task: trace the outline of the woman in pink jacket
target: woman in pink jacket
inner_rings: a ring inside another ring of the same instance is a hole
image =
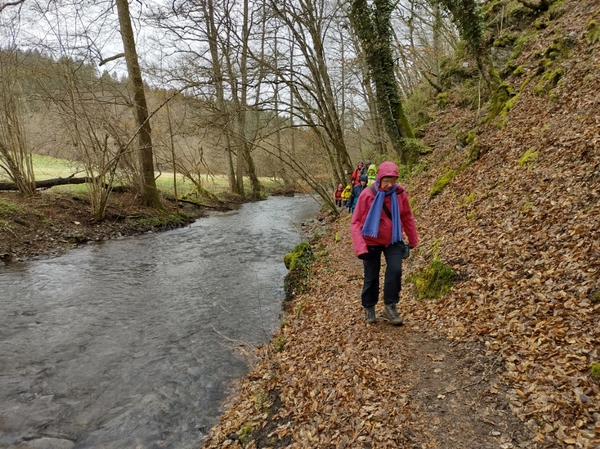
[[[408,249],[418,246],[418,237],[414,220],[405,188],[397,183],[398,175],[398,167],[392,162],[386,161],[380,165],[376,183],[363,191],[358,200],[351,222],[351,232],[355,254],[364,262],[364,282],[361,297],[365,313],[365,322],[371,324],[376,322],[375,307],[379,297],[379,276],[381,265],[381,253],[385,256],[387,266],[385,271],[383,293],[384,304],[383,317],[396,326],[404,323],[396,310],[401,288],[402,261],[408,254]],[[404,241],[403,234],[407,236],[408,242]]]

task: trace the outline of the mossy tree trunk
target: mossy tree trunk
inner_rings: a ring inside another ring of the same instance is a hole
[[[395,76],[393,55],[391,46],[392,40],[391,15],[394,3],[389,0],[374,0],[371,6],[366,0],[353,0],[350,16],[350,22],[361,44],[375,89],[378,111],[393,147],[403,163],[407,163],[408,156],[404,150],[404,138],[414,138],[414,133],[407,118],[402,104],[398,82]]]
[[[453,21],[456,25],[462,38],[465,42],[469,51],[475,59],[479,70],[487,85],[490,92],[493,92],[500,82],[500,79],[492,64],[487,50],[483,42],[483,35],[485,27],[484,18],[480,7],[477,0],[434,0],[438,3],[442,5],[451,13]]]

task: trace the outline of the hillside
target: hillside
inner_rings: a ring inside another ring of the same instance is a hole
[[[380,321],[374,326],[364,326],[360,307],[361,265],[352,252],[347,215],[329,226],[329,233],[312,243],[319,256],[310,275],[311,290],[295,298],[272,345],[261,350],[254,371],[244,380],[221,420],[204,442],[204,447],[278,447],[595,448],[600,448],[600,336],[600,107],[600,40],[598,29],[600,6],[596,0],[564,0],[521,32],[523,46],[505,83],[507,95],[494,117],[487,115],[491,108],[463,107],[451,92],[448,106],[436,112],[424,131],[424,140],[433,148],[418,174],[407,182],[422,243],[405,265],[405,277],[428,267],[435,255],[457,272],[457,283],[449,294],[438,300],[417,300],[406,282],[399,309],[407,324],[398,330]],[[430,196],[433,185],[452,170],[455,175],[438,195]],[[479,158],[462,170],[457,170],[478,149]]]

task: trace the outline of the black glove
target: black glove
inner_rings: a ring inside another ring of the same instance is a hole
[[[368,252],[358,255],[358,258],[362,260],[367,260],[378,256],[379,254],[377,251],[376,247],[370,246],[367,247]]]

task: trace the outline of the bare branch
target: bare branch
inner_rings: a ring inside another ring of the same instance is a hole
[[[120,53],[104,59],[101,59],[99,66],[101,66],[111,61],[124,57],[125,55],[124,53]]]
[[[5,3],[5,4],[0,5],[0,13],[6,8],[10,6],[16,6],[20,4],[24,3],[25,0],[17,0],[17,1]]]

